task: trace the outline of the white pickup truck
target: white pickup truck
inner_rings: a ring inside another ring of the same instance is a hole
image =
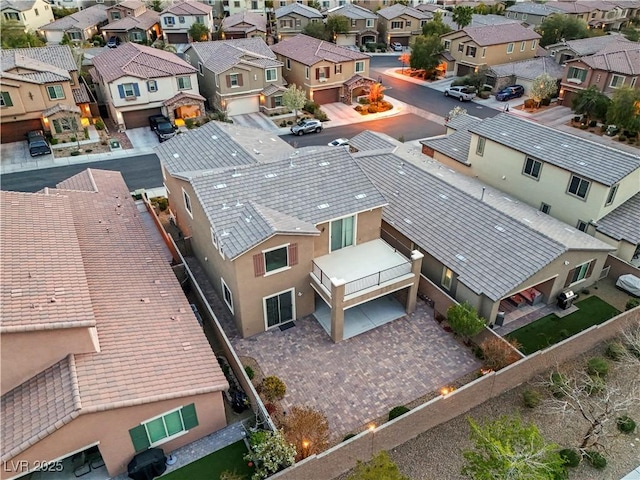
[[[460,101],[468,101],[472,100],[475,96],[475,91],[473,87],[463,86],[452,86],[454,87],[449,87],[444,90],[444,95],[448,97],[450,96],[456,98]]]

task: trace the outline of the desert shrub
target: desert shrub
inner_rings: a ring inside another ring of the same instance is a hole
[[[635,298],[632,298],[628,300],[625,306],[625,310],[627,311],[632,309],[640,305],[640,300]]]
[[[343,442],[348,440],[356,436],[357,435],[353,433],[349,433],[343,437]]]
[[[69,155],[74,156],[79,156],[81,152],[79,150],[75,150],[69,153],[71,154]]]
[[[286,122],[288,126],[289,125],[293,125],[293,121],[290,120]]]
[[[636,422],[632,418],[627,415],[616,418],[616,423],[618,430],[624,433],[629,433],[627,434],[633,433],[636,427]]]
[[[284,421],[283,430],[284,437],[287,442],[295,447],[296,451],[296,460],[300,460],[310,455],[317,454],[327,449],[329,445],[330,435],[329,424],[326,417],[322,412],[311,407],[307,407],[293,406],[289,411]]]
[[[89,132],[87,127],[86,126],[83,130],[84,136],[85,139],[89,139]]]
[[[523,401],[525,406],[529,408],[534,408],[540,404],[541,398],[539,392],[531,389],[528,389],[523,392]]]
[[[365,45],[367,52],[374,53],[376,49],[376,44],[374,43],[368,43]]]
[[[105,125],[102,119],[97,119],[94,125],[96,129],[100,131],[105,129]]]
[[[275,376],[267,376],[262,382],[262,392],[266,399],[271,402],[275,401],[280,400],[285,397],[286,391],[286,385],[282,380]]]
[[[268,402],[264,404],[265,408],[265,409],[270,416],[272,416],[277,410],[277,406],[272,403]]]
[[[609,358],[615,361],[620,360],[625,355],[626,351],[625,347],[620,341],[614,341],[607,344],[606,352],[605,355]]]
[[[93,149],[85,149],[85,153],[92,153],[93,151]]]
[[[594,357],[589,360],[587,364],[587,372],[589,375],[596,376],[603,378],[607,375],[609,369],[609,365],[607,361],[603,358],[599,357]]]
[[[521,345],[515,339],[507,341],[501,338],[493,337],[482,342],[480,346],[485,365],[487,367],[494,370],[499,370],[515,362],[521,358],[514,349],[518,349]]]
[[[559,451],[559,455],[564,461],[567,467],[575,468],[579,465],[582,458],[577,450],[570,448],[566,448],[568,449],[563,449]]]
[[[370,104],[367,109],[369,113],[377,113],[378,111],[377,107],[374,105]]]
[[[52,145],[56,145],[60,142],[59,141],[57,138],[53,138],[50,140],[50,144]]]
[[[279,127],[286,127],[287,125],[287,121],[283,121],[285,120],[281,121],[279,125],[281,126]]]
[[[527,99],[524,103],[524,108],[530,109],[535,108],[536,105],[535,100],[531,99]]]
[[[479,317],[475,309],[466,302],[458,305],[452,305],[447,311],[447,320],[449,325],[454,332],[464,337],[470,337],[478,333],[484,328],[485,324],[484,320]]]
[[[196,127],[196,122],[195,120],[191,118],[187,118],[186,120],[185,118],[185,124],[188,129],[192,129]]]
[[[368,98],[365,97],[358,99],[358,103],[362,105],[366,105],[370,103]]]
[[[400,135],[402,136],[398,137],[398,141],[402,143],[405,143],[405,139],[404,135]]]
[[[621,142],[625,142],[627,139],[627,137],[623,135],[620,135],[618,138],[619,141]]]
[[[315,112],[315,118],[320,121],[323,122],[324,122],[328,121],[328,117],[324,111],[323,111],[318,107]]]
[[[386,52],[387,48],[387,47],[386,43],[382,42],[381,42],[377,44],[377,49],[382,52]]]
[[[595,120],[591,120],[589,123],[589,127],[594,128],[597,126],[597,121]]]
[[[70,142],[75,142],[77,141],[77,137],[73,136],[71,137],[70,138]]]
[[[321,107],[318,103],[311,101],[307,101],[304,106],[304,110],[310,113],[310,114],[314,114],[316,110],[317,110]]]
[[[606,458],[600,452],[594,451],[588,451],[584,453],[586,453],[586,457],[590,464],[595,468],[600,470],[605,468],[607,464]]]
[[[581,124],[579,128],[583,130],[586,130],[588,127],[588,125],[586,124]]]
[[[410,409],[404,406],[396,406],[389,411],[388,418],[390,420],[392,420],[410,411]]]
[[[590,380],[585,386],[586,393],[589,395],[596,395],[604,391],[606,384],[604,378],[599,376],[593,376]]]
[[[478,95],[481,99],[488,99],[490,96],[490,92],[484,91],[480,91]]]
[[[545,98],[540,101],[541,106],[549,106],[551,101],[551,98]]]
[[[254,370],[249,366],[245,366],[244,369],[246,374],[249,379],[250,380],[252,380],[254,378],[255,374]]]

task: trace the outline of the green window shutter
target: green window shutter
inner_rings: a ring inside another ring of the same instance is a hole
[[[2,92],[2,96],[4,101],[5,106],[9,107],[13,106],[10,95],[8,92]]]
[[[189,430],[199,425],[198,421],[195,407],[194,403],[186,406],[181,409],[183,420],[185,430]]]
[[[150,445],[144,425],[140,425],[129,430],[129,433],[136,452],[139,452],[147,449]]]

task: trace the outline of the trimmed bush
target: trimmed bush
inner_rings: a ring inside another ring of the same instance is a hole
[[[56,145],[60,142],[59,141],[57,138],[53,138],[50,140],[50,144],[52,145]]]
[[[390,410],[388,417],[389,421],[394,419],[410,411],[410,409],[404,406],[397,406]]]
[[[577,467],[580,463],[582,458],[580,454],[575,449],[567,448],[568,449],[563,449],[558,452],[560,456],[565,462],[565,466],[573,468]]]
[[[595,120],[591,120],[589,123],[589,127],[594,128],[597,126],[597,121]]]
[[[623,135],[620,135],[618,138],[619,141],[621,142],[625,142],[627,139],[627,137]]]
[[[539,392],[531,389],[528,389],[523,392],[523,399],[524,405],[528,408],[534,408],[540,404],[541,400]]]
[[[596,451],[588,451],[584,453],[586,453],[586,457],[590,464],[595,468],[601,470],[605,468],[607,464],[606,458],[600,453]]]
[[[589,360],[587,364],[587,373],[592,376],[597,376],[603,378],[608,374],[609,366],[608,362],[604,358],[598,357],[594,357]]]
[[[632,309],[640,305],[640,300],[635,298],[632,298],[628,300],[625,306],[625,310],[627,311]]]
[[[100,131],[105,129],[105,125],[102,119],[97,119],[94,125],[96,129],[96,130]]]
[[[268,376],[263,380],[262,385],[262,392],[266,399],[270,402],[280,400],[285,397],[286,391],[286,386],[284,382],[276,376]]]
[[[249,366],[245,366],[244,368],[245,372],[250,380],[251,380],[254,378],[255,374],[254,370]]]
[[[622,343],[618,341],[615,341],[608,344],[605,355],[612,360],[617,361],[621,359],[626,354],[626,349]]]
[[[69,155],[74,156],[78,156],[82,153],[78,150],[75,150],[69,153],[71,154]]]
[[[318,103],[310,101],[307,101],[304,106],[303,109],[311,114],[313,114],[321,107]]]
[[[632,418],[627,415],[622,416],[616,419],[616,424],[619,431],[629,434],[633,433],[636,427],[636,422]]]
[[[315,112],[315,118],[320,121],[323,122],[324,122],[328,121],[328,117],[324,111],[323,111],[318,107]]]
[[[536,104],[534,100],[532,99],[526,99],[524,103],[524,108],[528,109],[532,109],[535,108]]]

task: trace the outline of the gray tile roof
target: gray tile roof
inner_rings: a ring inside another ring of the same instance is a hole
[[[174,3],[162,11],[160,15],[166,14],[183,15],[181,16],[190,15],[208,15],[212,11],[213,7],[209,5],[206,5],[197,1],[186,1]]]
[[[406,15],[417,19],[424,20],[432,19],[433,15],[429,12],[424,12],[411,7],[400,4],[394,4],[394,5],[378,10],[377,14],[385,19],[390,20],[402,15]]]
[[[2,0],[0,3],[0,10],[9,9],[16,10],[22,12],[30,10],[34,5],[36,3],[35,0]]]
[[[10,49],[1,49],[1,62],[3,71],[9,70],[16,67],[16,58],[25,57],[50,65],[62,70],[68,71],[77,71],[78,68],[70,48],[68,45],[53,45],[47,46],[30,48]]]
[[[640,244],[640,194],[639,192],[617,208],[602,218],[597,223],[597,231],[601,232],[608,236],[617,240],[625,240],[633,244]]]
[[[598,53],[580,58],[583,63],[596,70],[603,70],[609,72],[635,76],[640,74],[640,43],[631,43],[630,45],[622,44],[609,45]]]
[[[445,137],[422,140],[420,143],[457,161],[464,164],[469,164],[468,160],[468,156],[472,135],[466,128],[462,128]]]
[[[625,42],[629,42],[624,36],[614,33],[605,35],[581,39],[571,40],[548,45],[546,48],[550,51],[556,51],[568,48],[573,51],[579,56],[595,54],[608,45],[612,43]]]
[[[562,10],[555,8],[549,3],[544,4],[528,2],[520,2],[507,8],[506,11],[510,11],[514,12],[527,14],[534,15],[546,16],[555,13],[562,12]]]
[[[323,18],[322,14],[316,9],[300,3],[295,2],[288,5],[279,8],[275,10],[275,15],[277,19],[290,14],[294,13],[307,18]]]
[[[525,40],[530,40],[539,39],[540,35],[534,31],[525,27],[518,22],[495,25],[486,25],[474,27],[465,27],[462,31],[467,35],[476,43],[480,46],[486,46],[504,44],[512,42],[517,42]],[[458,37],[460,32],[453,32],[442,36],[446,38],[449,35],[457,34]]]
[[[342,15],[348,18],[357,20],[362,19],[377,19],[377,15],[371,11],[367,9],[351,3],[345,3],[347,4],[329,9],[326,13],[330,15],[334,14]]]
[[[340,63],[349,61],[369,59],[369,55],[342,47],[329,42],[324,41],[302,34],[297,35],[270,47],[276,53],[308,66],[311,66],[317,63],[325,60],[335,63]]]
[[[221,243],[223,252],[230,258],[234,258],[271,236],[277,231],[298,232],[302,234],[317,233],[312,226],[351,214],[380,207],[386,204],[385,199],[346,150],[320,146],[314,153],[308,152],[270,163],[250,165],[236,171],[230,170],[207,173],[191,179],[191,184]]]
[[[43,26],[39,29],[46,31],[64,31],[72,29],[76,29],[83,30],[108,20],[106,11],[108,7],[103,4],[98,4],[79,11]]]
[[[590,13],[592,10],[591,6],[585,5],[581,2],[567,1],[558,1],[554,3],[554,7],[560,10],[565,13],[573,14],[577,14]]]
[[[247,38],[245,39],[238,39],[221,41],[199,42],[192,43],[186,52],[192,49],[197,55],[205,67],[215,73],[222,73],[239,64],[244,64],[256,66],[263,68],[282,66],[282,62],[278,61],[276,56],[262,38]]]
[[[450,119],[446,122],[446,126],[453,129],[457,130],[464,129],[466,130],[468,126],[473,124],[479,121],[480,119],[471,115],[467,114],[462,114],[454,117]]]
[[[607,186],[613,185],[640,167],[640,156],[628,153],[530,121],[502,112],[495,117],[486,119],[468,128],[471,132],[526,154]]]
[[[491,66],[490,69],[498,78],[513,75],[520,79],[525,79],[532,80],[544,73],[548,73],[552,78],[561,79],[564,73],[564,67],[556,62],[552,57],[537,57],[530,59],[514,62]]]
[[[510,19],[500,15],[488,14],[489,15],[473,14],[472,16],[472,20],[468,27],[477,27],[489,25],[500,25],[516,23],[520,24],[520,20]],[[448,15],[443,17],[443,23],[448,26],[454,31],[458,30],[457,24],[453,21],[452,16]]]
[[[387,150],[391,151],[396,148],[400,143],[384,134],[380,134],[368,130],[364,130],[349,140],[349,145],[355,148],[360,152],[367,151]]]

